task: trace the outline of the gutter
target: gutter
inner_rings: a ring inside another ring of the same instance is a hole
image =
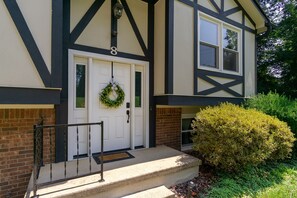
[[[256,7],[260,12],[265,19],[266,19],[265,21],[265,25],[267,28],[267,29],[264,34],[258,35],[260,34],[257,34],[257,38],[265,37],[266,36],[271,32],[273,25],[270,20],[267,16],[266,14],[261,7],[258,1],[259,0],[252,0],[252,1]]]

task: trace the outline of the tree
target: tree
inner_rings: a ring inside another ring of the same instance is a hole
[[[291,4],[286,5],[285,9],[286,11],[284,18],[280,23],[277,29],[275,34],[276,38],[280,39],[281,43],[276,46],[276,58],[282,65],[282,84],[286,94],[291,96],[297,99],[297,40],[297,9],[296,4],[291,3]]]
[[[269,35],[259,36],[257,40],[258,42],[258,92],[262,92],[266,93],[270,91],[276,91],[279,93],[296,98],[297,98],[297,32],[297,15],[296,0],[285,0],[281,1],[279,0],[259,0],[261,5],[272,23],[272,29]]]

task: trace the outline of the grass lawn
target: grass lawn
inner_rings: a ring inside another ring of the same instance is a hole
[[[225,198],[238,197],[242,197],[246,198],[250,197],[261,198],[297,198],[297,159],[293,160],[289,160],[284,162],[276,163],[269,163],[256,167],[250,167],[245,170],[242,170],[238,173],[218,173],[218,179],[203,197]]]

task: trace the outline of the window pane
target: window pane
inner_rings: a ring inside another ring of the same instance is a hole
[[[206,66],[216,68],[217,66],[217,60],[218,48],[202,44],[201,42],[200,44],[200,65],[202,66]]]
[[[142,99],[141,94],[142,96],[141,92],[142,93],[141,87],[142,89],[142,78],[141,74],[143,73],[140,72],[135,72],[135,107],[141,107],[141,101]]]
[[[193,143],[192,139],[192,135],[191,132],[186,132],[182,133],[182,145],[191,144]]]
[[[77,65],[76,66],[76,108],[85,108],[85,88],[86,90],[85,83],[85,65],[81,65],[79,64]]]
[[[218,25],[214,23],[201,19],[200,22],[200,40],[207,43],[215,45],[218,45]]]
[[[223,51],[224,57],[223,56],[224,61],[223,66],[224,66],[224,70],[227,70],[234,71],[238,72],[238,54],[239,53],[228,50],[224,49],[224,53]]]
[[[195,120],[192,118],[183,118],[182,121],[182,131],[188,130],[192,130],[191,123],[192,125],[192,120]]]
[[[224,28],[223,29],[223,47],[229,49],[237,51],[238,49],[238,33],[234,31]]]

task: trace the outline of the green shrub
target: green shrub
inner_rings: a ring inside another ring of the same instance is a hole
[[[286,123],[275,118],[253,109],[248,109],[248,110],[232,104],[225,103],[215,107],[209,107],[197,113],[195,120],[192,124],[194,130],[193,135],[193,148],[202,154],[208,163],[224,170],[235,170],[243,166],[250,165],[256,165],[268,159],[274,160],[283,159],[290,156],[292,149],[294,138],[292,133]]]
[[[287,122],[295,136],[296,138],[297,136],[297,101],[288,99],[286,96],[280,95],[279,94],[270,92],[267,95],[263,94],[259,94],[256,96],[250,99],[246,100],[244,106],[247,108],[254,108],[267,114],[273,116],[275,116],[282,121]],[[293,150],[293,155],[297,157],[297,142],[295,142],[294,151]]]

